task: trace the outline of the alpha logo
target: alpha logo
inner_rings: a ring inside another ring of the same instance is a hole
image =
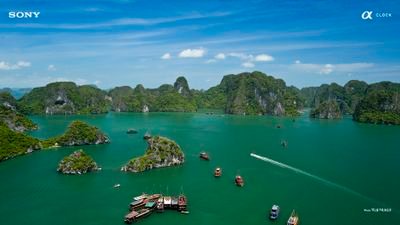
[[[373,11],[365,11],[361,14],[361,18],[364,20],[368,20],[366,19],[372,20],[373,19],[372,16]]]
[[[24,19],[35,18],[39,18],[40,12],[34,11],[30,12],[32,11],[11,11],[8,13],[8,17],[11,19]]]

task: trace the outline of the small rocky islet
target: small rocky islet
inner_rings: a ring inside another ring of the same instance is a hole
[[[53,146],[55,147],[60,146],[73,146],[90,145],[105,144],[110,142],[110,139],[100,130],[96,127],[81,121],[77,120],[71,123],[66,131],[63,135],[46,140],[46,145],[50,147]]]
[[[72,175],[81,174],[85,174],[85,173],[98,170],[98,167],[96,162],[87,154],[82,150],[79,150],[75,151],[71,154],[63,158],[60,162],[58,166],[57,171],[63,174],[68,174]]]
[[[174,166],[183,164],[185,157],[183,152],[180,147],[176,142],[165,137],[159,136],[150,136],[145,139],[148,143],[148,147],[144,155],[131,159],[126,165],[121,168],[121,172],[122,171],[136,172],[135,173],[153,169],[158,168]]]

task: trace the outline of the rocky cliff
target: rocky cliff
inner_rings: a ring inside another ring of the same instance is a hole
[[[342,114],[339,105],[336,101],[332,100],[328,100],[319,104],[318,107],[317,107],[312,110],[311,109],[310,115],[312,118],[327,119],[338,119],[342,117]]]
[[[103,144],[111,142],[108,137],[96,127],[87,124],[81,121],[73,121],[69,126],[67,130],[63,135],[56,137],[50,139],[45,142],[45,147],[58,146],[77,146],[84,145]]]
[[[400,84],[389,82],[381,82],[370,85],[366,91],[365,96],[356,107],[355,112],[353,115],[354,120],[360,122],[380,124],[387,124],[400,125]]]
[[[30,92],[22,97],[18,102],[19,107],[22,112],[26,114],[88,114],[107,113],[109,102],[105,92],[93,86],[88,85],[78,86],[72,82],[57,82],[55,83],[51,83],[43,87],[35,88]]]
[[[171,140],[167,138],[159,136],[154,136],[156,137],[151,137],[146,140],[148,143],[148,147],[144,155],[133,159],[128,162],[129,163],[120,169],[124,171],[137,172],[141,172],[152,169],[157,168],[173,166],[178,165],[184,163],[184,154],[178,144]]]
[[[97,164],[93,159],[82,150],[79,150],[74,152],[68,156],[64,157],[60,162],[58,166],[57,171],[64,174],[69,174],[73,175],[80,174],[84,174],[98,169]]]

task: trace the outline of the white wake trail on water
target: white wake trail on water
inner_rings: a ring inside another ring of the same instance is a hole
[[[364,199],[376,204],[384,206],[388,206],[386,204],[366,196],[358,192],[344,186],[335,183],[315,175],[309,173],[300,169],[291,166],[271,159],[266,157],[251,153],[250,156],[251,156],[258,159],[272,164],[278,166],[282,168],[288,169],[293,171],[315,179],[325,184],[326,185],[334,187],[349,193],[357,196]]]

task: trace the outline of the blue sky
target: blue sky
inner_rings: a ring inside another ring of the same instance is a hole
[[[398,16],[400,5],[398,1],[265,1],[258,0],[236,1],[223,0],[182,1],[134,1],[124,0],[94,1],[3,0],[0,4],[0,87],[34,87],[57,81],[70,80],[80,84],[95,84],[104,89],[124,85],[134,86],[140,83],[152,88],[165,83],[173,83],[177,76],[185,76],[192,88],[206,89],[219,83],[223,75],[258,70],[285,80],[287,84],[302,87],[334,82],[342,84],[352,79],[364,80],[370,83],[385,80],[400,82],[400,21]],[[12,19],[8,16],[10,11],[40,11],[40,18]],[[363,20],[360,15],[366,10],[373,11],[373,20]],[[392,13],[390,18],[378,18],[376,13]]]

